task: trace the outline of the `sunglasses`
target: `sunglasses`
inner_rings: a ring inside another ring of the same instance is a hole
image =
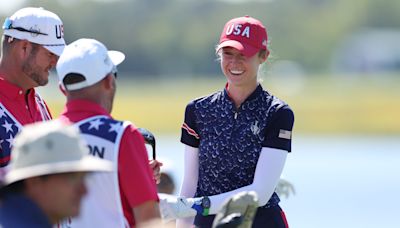
[[[11,19],[7,18],[6,18],[4,23],[2,27],[5,30],[12,29],[17,30],[23,32],[28,32],[34,34],[42,35],[46,35],[47,36],[48,34],[40,32],[40,31],[34,29],[30,29],[30,30],[20,27],[13,27],[12,23],[14,22]]]
[[[115,65],[112,69],[111,73],[114,75],[115,79],[117,79],[117,75],[118,71],[116,66]]]
[[[139,133],[143,136],[145,143],[151,145],[152,149],[152,157],[154,161],[156,158],[156,143],[154,135],[148,130],[143,128],[138,128]]]

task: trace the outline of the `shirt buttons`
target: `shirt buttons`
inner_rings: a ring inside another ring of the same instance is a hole
[[[23,92],[21,89],[19,92],[20,96]]]
[[[26,104],[25,108],[28,109],[28,106]]]

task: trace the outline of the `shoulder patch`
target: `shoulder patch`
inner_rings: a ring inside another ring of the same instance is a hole
[[[279,134],[279,136],[277,137],[290,140],[292,135],[292,131],[291,131],[280,129]]]

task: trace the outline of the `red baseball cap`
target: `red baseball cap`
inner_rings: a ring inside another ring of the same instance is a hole
[[[266,29],[260,21],[256,19],[249,16],[245,16],[232,19],[226,23],[220,37],[219,45],[216,49],[217,53],[222,47],[232,47],[239,50],[243,54],[248,57],[255,55],[258,51],[263,50],[267,50],[267,42],[268,38],[267,34]]]

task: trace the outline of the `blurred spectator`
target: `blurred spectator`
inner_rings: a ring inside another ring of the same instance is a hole
[[[175,184],[173,179],[170,175],[170,174],[163,172],[161,172],[160,181],[161,182],[157,185],[157,189],[159,193],[173,194],[175,190]]]
[[[72,126],[67,126],[58,121],[50,121],[26,126],[15,139],[11,157],[10,168],[5,177],[5,185],[2,190],[2,203],[0,207],[0,227],[7,228],[32,227],[51,227],[59,221],[67,217],[79,215],[80,210],[80,203],[87,191],[84,181],[86,173],[96,171],[112,171],[111,163],[88,155],[86,144],[80,139],[78,130]]]

